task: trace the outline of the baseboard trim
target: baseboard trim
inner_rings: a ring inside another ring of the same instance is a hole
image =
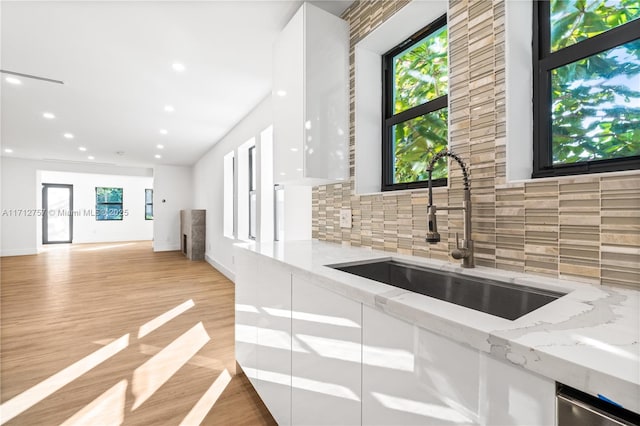
[[[225,266],[209,256],[209,255],[205,254],[205,260],[212,266],[230,280],[230,281],[235,282],[235,273]]]
[[[0,253],[0,257],[22,256],[29,255],[34,255],[38,254],[37,248],[31,248],[29,249],[20,249],[6,250],[2,250]]]
[[[153,246],[153,251],[155,252],[168,251],[179,251],[182,249],[181,248],[180,244],[174,244],[176,243],[170,244],[158,244],[154,243]]]

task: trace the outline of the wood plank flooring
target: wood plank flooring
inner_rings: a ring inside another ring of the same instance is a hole
[[[231,282],[205,262],[192,262],[177,252],[153,253],[150,242],[49,246],[39,255],[1,258],[1,306],[0,423],[10,425],[109,424],[150,425],[204,424],[209,425],[271,425],[275,422],[243,374],[235,375],[234,338],[234,288]]]

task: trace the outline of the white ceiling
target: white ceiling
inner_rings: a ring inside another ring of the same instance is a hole
[[[68,1],[1,1],[1,69],[65,81],[63,85],[18,77],[23,84],[13,85],[4,81],[8,74],[2,74],[1,99],[2,155],[23,158],[65,160],[148,167],[157,164],[192,165],[271,91],[271,46],[276,36],[303,2],[295,0],[275,1],[228,0],[224,1]],[[312,2],[338,15],[353,1],[321,1]],[[186,70],[179,74],[171,68],[174,62],[184,63]],[[42,117],[43,112],[51,112],[57,117],[51,121]],[[175,112],[164,112],[165,105],[173,105]],[[68,132],[75,136],[70,140],[62,136]],[[160,135],[160,129],[167,129],[168,135]],[[86,153],[79,150],[80,146],[87,147]],[[9,147],[14,153],[4,153]]]

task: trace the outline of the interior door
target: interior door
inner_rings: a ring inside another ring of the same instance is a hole
[[[73,236],[73,185],[61,184],[43,184],[42,202],[43,210],[43,244],[66,243],[71,243]]]

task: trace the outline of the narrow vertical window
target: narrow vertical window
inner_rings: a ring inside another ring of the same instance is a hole
[[[259,218],[260,228],[258,238],[261,241],[273,241],[274,237],[274,194],[273,189],[274,185],[273,158],[273,126],[270,125],[260,133],[260,157],[259,161],[260,167],[260,173],[259,186],[260,190],[259,197],[259,203],[260,207]]]
[[[392,190],[425,187],[428,176],[426,169],[429,162],[434,153],[447,148],[448,142],[448,34],[446,16],[442,16],[407,40],[394,48],[383,56],[383,167],[382,190]],[[446,185],[447,172],[446,161],[437,164],[433,174],[434,185]]]
[[[153,189],[145,189],[145,220],[153,220]]]
[[[597,0],[593,1],[575,0],[567,1],[553,0],[534,2],[534,47],[533,51],[534,85],[534,177],[554,176],[636,169],[640,167],[640,18],[640,6],[637,0]]]
[[[280,185],[274,185],[274,196],[275,200],[274,207],[274,237],[275,241],[284,241],[284,187]]]
[[[223,235],[228,238],[234,238],[235,220],[235,210],[234,206],[235,190],[234,172],[235,168],[235,163],[234,152],[232,151],[224,156],[223,165],[223,183],[224,187],[223,194],[223,206],[224,210],[223,215]]]
[[[256,239],[257,215],[257,196],[256,189],[257,185],[256,172],[256,151],[255,146],[250,147],[248,151],[249,167],[249,238],[254,240]]]

